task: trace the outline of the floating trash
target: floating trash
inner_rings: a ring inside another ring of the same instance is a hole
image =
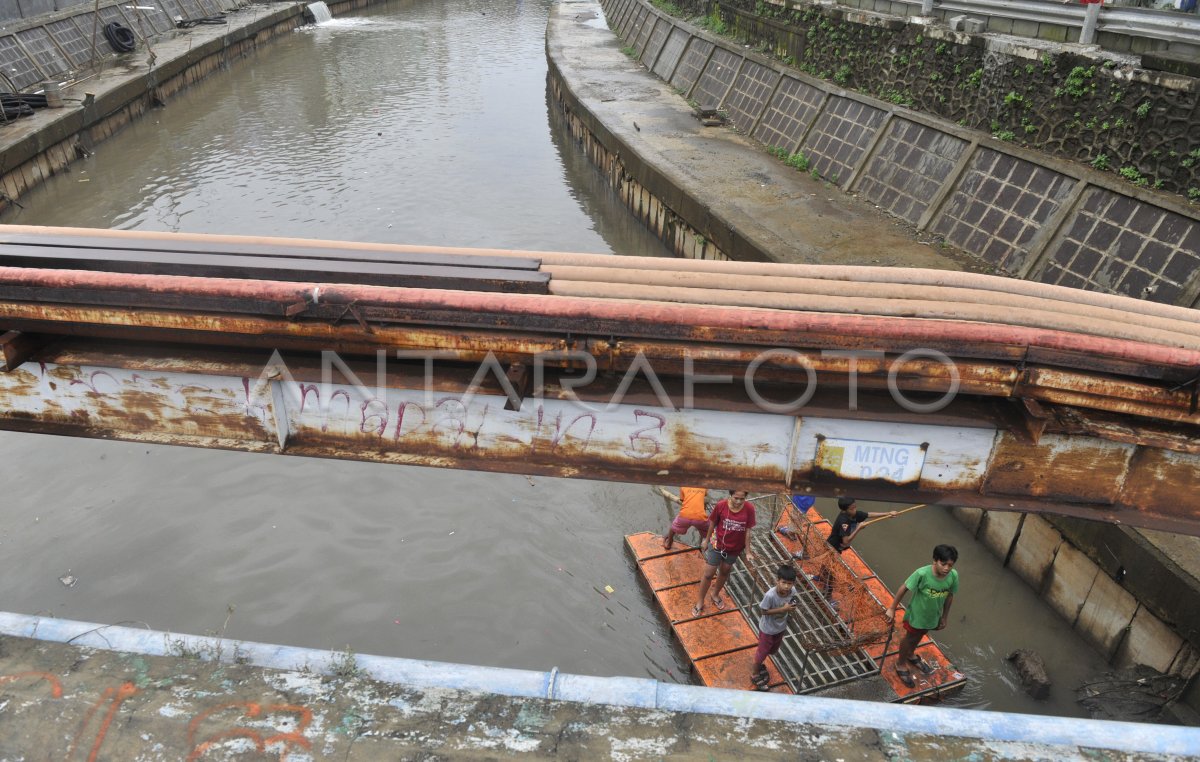
[[[62,584],[68,587],[74,587],[78,580],[76,577],[68,573],[60,577],[59,580]]]

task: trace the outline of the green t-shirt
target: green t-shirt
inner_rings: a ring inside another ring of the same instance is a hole
[[[913,628],[927,630],[935,629],[939,624],[943,608],[948,594],[956,594],[958,590],[958,571],[953,569],[942,579],[937,579],[931,565],[920,568],[913,572],[904,584],[912,593],[910,604],[906,610],[905,619]]]

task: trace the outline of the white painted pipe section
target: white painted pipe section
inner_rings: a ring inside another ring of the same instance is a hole
[[[588,676],[560,673],[556,668],[546,672],[465,665],[356,654],[357,666],[372,679],[419,688],[447,688],[525,698],[546,698],[595,704],[742,717],[842,727],[850,725],[900,734],[927,734],[1039,745],[1078,747],[1166,755],[1200,755],[1200,729],[1168,726],[881,703],[668,684],[645,678]],[[222,659],[232,662],[235,654],[246,663],[267,669],[298,670],[306,667],[329,674],[340,655],[335,652],[81,622],[0,612],[0,634],[105,650],[172,657],[181,647],[201,653],[221,653]]]

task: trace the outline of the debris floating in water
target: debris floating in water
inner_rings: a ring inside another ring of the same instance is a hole
[[[615,589],[610,585],[606,585],[604,589],[607,593],[611,594],[615,592]]]
[[[78,580],[77,577],[70,574],[68,569],[68,573],[63,575],[59,579],[61,583],[68,587],[74,587]]]

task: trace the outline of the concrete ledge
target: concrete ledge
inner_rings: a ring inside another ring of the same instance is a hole
[[[290,724],[296,749],[323,749],[321,754],[349,758],[356,737],[376,740],[368,759],[411,746],[433,751],[454,737],[461,748],[573,758],[580,756],[665,756],[677,750],[729,758],[757,749],[756,754],[778,754],[780,749],[806,750],[821,758],[890,759],[1000,758],[1117,759],[1124,753],[1147,755],[1187,754],[1200,747],[1199,729],[803,697],[660,683],[645,678],[606,678],[367,656],[0,613],[0,636],[39,641],[33,649],[20,640],[1,640],[0,687],[27,696],[17,711],[2,713],[0,749],[20,749],[23,736],[40,743],[37,752],[73,749],[80,736],[58,732],[57,723],[66,715],[71,726],[101,693],[113,722],[104,724],[93,748],[118,758],[181,759],[206,736],[194,732],[221,707],[270,707],[286,717],[255,713],[223,717],[207,729],[228,731],[230,720],[265,731],[281,720]],[[537,731],[563,724],[563,713],[577,724],[574,734]],[[401,723],[409,732],[387,735]],[[119,652],[117,659],[87,655]],[[343,727],[351,714],[357,718],[355,727]],[[29,688],[15,688],[19,680],[29,680]],[[462,716],[447,728],[446,717]],[[261,673],[251,667],[285,672]],[[430,727],[447,735],[430,735]]]

